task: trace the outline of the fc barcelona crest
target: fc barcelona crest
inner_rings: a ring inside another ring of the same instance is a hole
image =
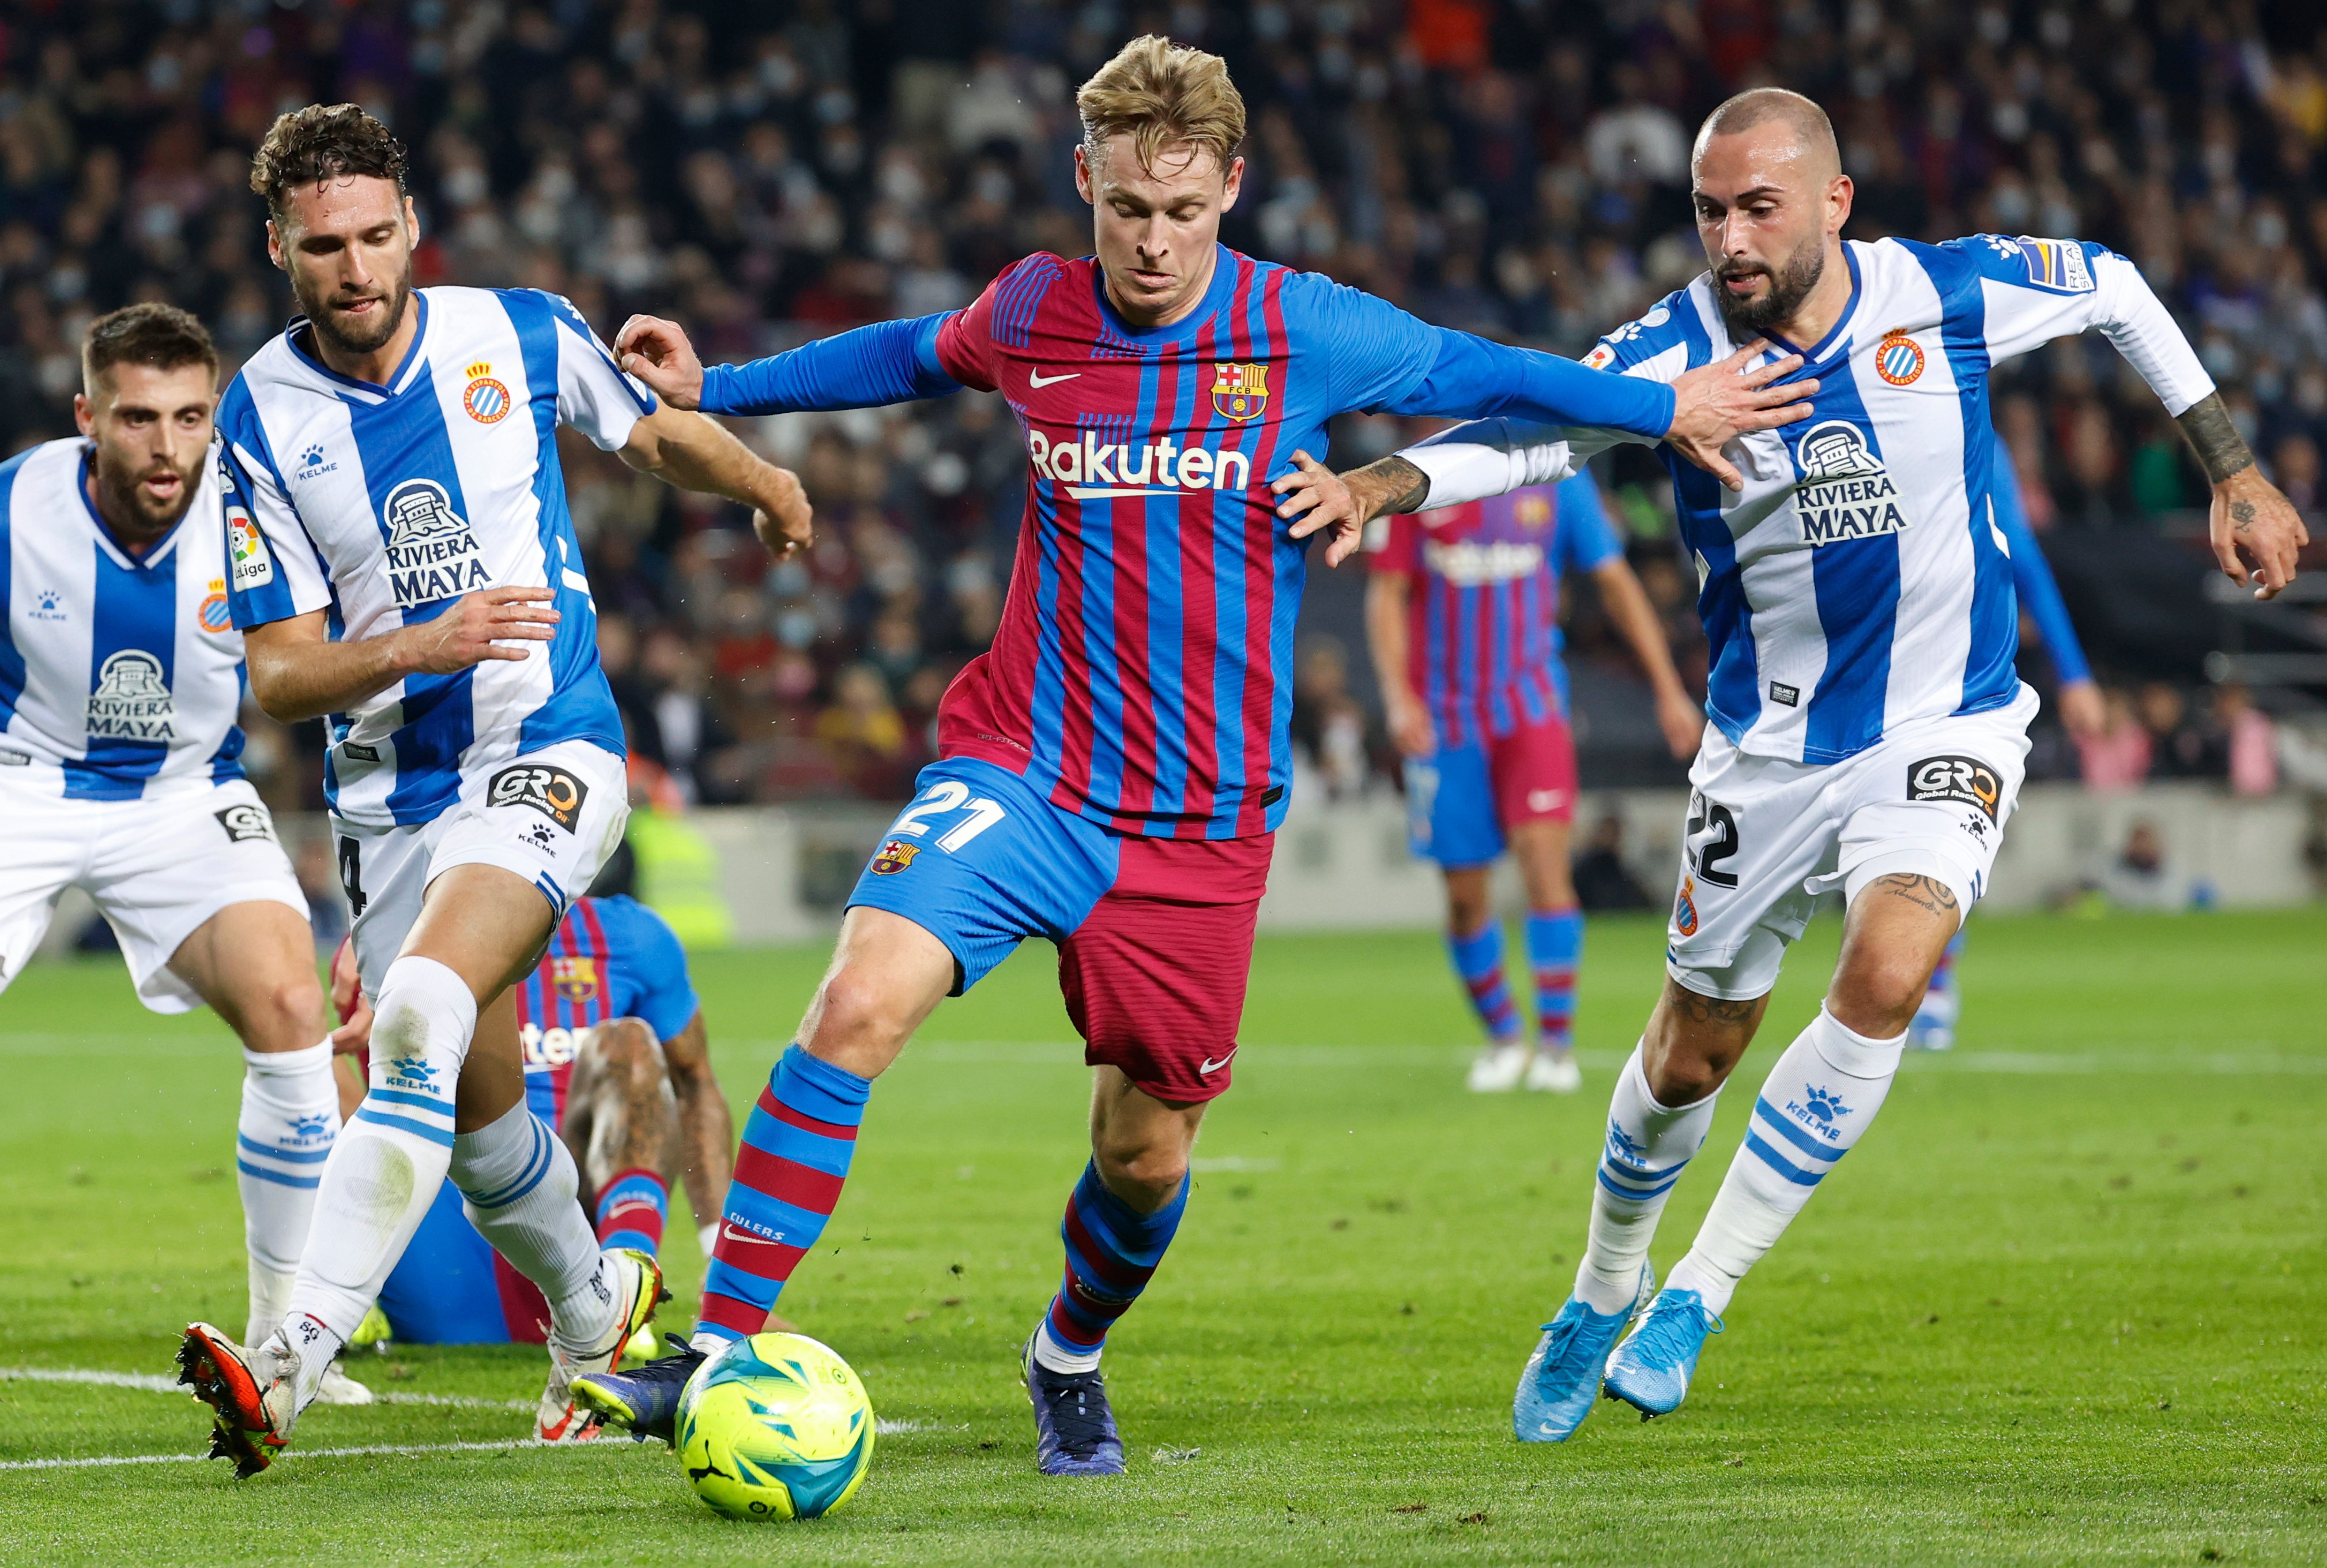
[[[919,852],[919,846],[892,838],[883,843],[872,861],[870,869],[876,875],[892,875],[909,867]]]
[[[557,995],[567,1002],[579,1003],[587,1002],[599,994],[602,982],[600,961],[597,957],[553,957],[551,960],[551,984]]]
[[[1269,397],[1265,363],[1216,363],[1216,375],[1211,401],[1217,413],[1225,418],[1247,423],[1260,416],[1266,410]]]

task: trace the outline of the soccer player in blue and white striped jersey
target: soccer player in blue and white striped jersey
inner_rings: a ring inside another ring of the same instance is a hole
[[[1825,112],[1799,95],[1767,88],[1734,97],[1707,119],[1695,145],[1693,199],[1711,270],[1602,342],[1585,362],[1661,380],[1755,345],[1803,360],[1790,375],[1820,383],[1808,420],[1742,438],[1727,449],[1744,482],[1728,494],[1696,468],[1668,462],[1713,657],[1706,742],[1695,767],[1683,871],[1669,928],[1667,985],[1613,1098],[1576,1290],[1548,1326],[1515,1396],[1514,1430],[1522,1441],[1564,1441],[1604,1389],[1650,1415],[1675,1409],[1734,1288],[1864,1132],[1886,1096],[1929,975],[1984,886],[2017,791],[2037,697],[2014,674],[2017,621],[2009,546],[1991,511],[1991,366],[2061,336],[2100,330],[2166,403],[2214,482],[2214,548],[2226,574],[2267,598],[2290,580],[2305,531],[2288,501],[2262,476],[2183,334],[2130,262],[2090,242],[1985,234],[1946,244],[1842,241],[1853,196]],[[1819,1014],[1771,1068],[1739,1151],[1691,1249],[1644,1312],[1649,1240],[1669,1191],[1708,1133],[1716,1097],[1760,1024],[1785,949],[1828,890],[1847,900],[1842,957]],[[1444,505],[1558,478],[1613,436],[1489,422],[1455,429],[1383,462],[1355,486],[1298,481],[1328,516]]]
[[[146,303],[101,316],[88,330],[76,416],[83,435],[38,444],[0,464],[0,989],[20,974],[69,886],[89,892],[118,937],[141,1002],[159,1013],[210,1004],[242,1040],[245,1066],[235,1163],[245,1217],[252,1324],[279,1321],[310,1225],[318,1176],[339,1127],[304,897],[242,765],[243,640],[229,620],[220,497],[210,462],[218,356],[200,322],[174,306]],[[362,1397],[360,1386],[333,1378],[333,1397]]]
[[[620,840],[627,813],[621,726],[596,654],[594,611],[558,467],[554,433],[565,424],[644,471],[752,507],[760,536],[780,553],[808,541],[810,518],[799,484],[701,415],[666,407],[621,372],[570,304],[541,291],[412,287],[418,219],[404,189],[405,151],[385,126],[354,105],[314,106],[279,117],[254,160],[252,187],[267,201],[269,256],[287,273],[304,313],[247,363],[220,402],[229,607],[246,641],[253,695],[279,720],[329,716],[328,795],[363,988],[376,1009],[369,1095],[322,1169],[314,1227],[281,1329],[254,1348],[193,1323],[180,1354],[187,1381],[218,1411],[216,1451],[251,1474],[281,1447],[329,1358],[354,1331],[448,1175],[480,1230],[550,1302],[552,1367],[537,1432],[580,1435],[566,1391],[577,1373],[609,1367],[662,1293],[654,1260],[632,1249],[601,1249],[577,1203],[574,1160],[527,1106],[518,1028],[509,991]]]

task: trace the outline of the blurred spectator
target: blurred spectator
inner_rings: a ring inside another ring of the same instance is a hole
[[[2216,689],[2213,718],[2225,741],[2228,776],[2232,792],[2242,797],[2273,794],[2279,783],[2278,742],[2276,728],[2269,717],[2253,706],[2245,686],[2230,683]]]
[[[1571,864],[1578,902],[1586,911],[1634,910],[1651,907],[1653,901],[1625,864],[1621,855],[1624,824],[1621,817],[1612,812],[1603,814]]]
[[[1388,751],[1386,738],[1349,690],[1350,671],[1347,650],[1337,639],[1318,636],[1303,649],[1296,667],[1291,729],[1302,760],[1315,770],[1330,800],[1360,795]]]
[[[905,724],[892,702],[888,687],[879,669],[869,664],[855,664],[841,670],[834,684],[834,703],[818,717],[813,733],[842,770],[876,798],[901,792],[903,770],[899,768],[908,742]]]
[[[2162,838],[2154,824],[2145,819],[2133,823],[2123,848],[2098,878],[2100,891],[2111,904],[2126,910],[2178,910],[2186,902],[2166,871]]]
[[[2121,688],[2110,687],[2104,690],[2104,723],[2099,734],[2077,741],[2086,787],[2101,793],[2126,790],[2138,787],[2148,776],[2152,745],[2150,736],[2135,714],[2132,701]]]
[[[2191,779],[2221,775],[2225,761],[2202,723],[2191,720],[2181,693],[2167,682],[2154,681],[2143,686],[2136,706],[2141,724],[2149,740],[2149,778]]]

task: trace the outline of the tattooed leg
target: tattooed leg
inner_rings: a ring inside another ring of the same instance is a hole
[[[1961,924],[1962,910],[1958,891],[1940,877],[1901,872],[1878,877],[1862,888],[1849,907],[1840,959],[1827,997],[1827,1011],[1845,1025],[1863,1035],[1882,1039],[1905,1033],[1932,973]]]
[[[1768,1004],[1768,996],[1741,1001],[1711,997],[1690,990],[1668,977],[1641,1043],[1642,1066],[1647,1083],[1658,1100],[1671,1106],[1696,1102],[1715,1092],[1724,1082],[1752,1041]]]

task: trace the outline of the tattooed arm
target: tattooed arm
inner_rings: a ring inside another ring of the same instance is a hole
[[[2255,583],[2257,598],[2272,598],[2294,575],[2297,552],[2309,542],[2307,531],[2291,502],[2261,472],[2249,448],[2233,423],[2219,392],[2214,391],[2184,411],[2176,420],[2212,484],[2210,530],[2213,549],[2224,573],[2241,584]],[[2241,553],[2256,564],[2251,573]]]

